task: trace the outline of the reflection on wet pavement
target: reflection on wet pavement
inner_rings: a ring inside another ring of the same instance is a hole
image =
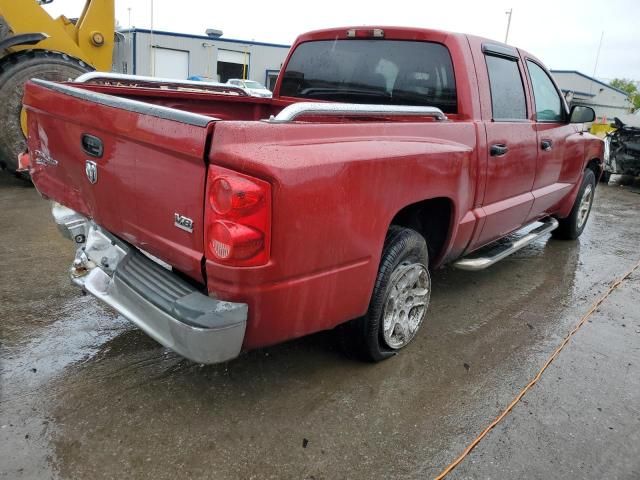
[[[426,327],[408,350],[389,361],[375,365],[357,363],[340,354],[330,331],[259,351],[250,352],[227,364],[208,366],[195,365],[166,350],[118,316],[70,286],[65,273],[72,257],[72,246],[61,238],[49,218],[48,206],[35,191],[7,178],[0,181],[0,203],[13,206],[0,212],[3,248],[0,257],[0,291],[2,326],[0,425],[0,472],[7,478],[312,478],[372,478],[402,476],[421,478],[437,473],[506,405],[589,305],[611,281],[638,259],[640,196],[615,186],[599,187],[590,224],[578,243],[543,239],[485,271],[474,273],[445,268],[434,273],[432,307]]]

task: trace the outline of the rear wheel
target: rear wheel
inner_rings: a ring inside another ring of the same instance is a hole
[[[0,126],[0,167],[15,173],[17,166],[17,156],[25,150],[26,143],[21,120],[26,120],[22,112],[22,100],[25,83],[32,78],[37,78],[55,81],[66,81],[72,79],[92,69],[88,65],[65,54],[54,52],[33,50],[14,54],[7,57],[0,62]]]
[[[429,304],[431,289],[431,281],[428,269],[428,259],[427,246],[424,238],[414,230],[396,226],[391,226],[386,238],[380,265],[368,311],[364,316],[340,327],[342,344],[347,354],[354,354],[362,359],[376,362],[388,358],[407,345],[414,339],[425,318]]]
[[[582,233],[587,223],[593,202],[596,185],[596,180],[594,172],[590,169],[587,169],[584,174],[582,183],[574,204],[570,214],[567,218],[559,219],[559,227],[551,233],[556,238],[573,240],[578,238]]]

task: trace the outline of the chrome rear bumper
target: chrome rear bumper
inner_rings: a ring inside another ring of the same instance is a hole
[[[194,362],[207,364],[223,362],[235,358],[240,352],[246,329],[247,305],[222,301],[207,296],[172,272],[84,217],[65,207],[56,204],[53,208],[54,219],[62,232],[77,243],[78,248],[71,272],[72,281],[125,316],[158,342]]]

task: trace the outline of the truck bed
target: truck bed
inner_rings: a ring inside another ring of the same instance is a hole
[[[133,100],[208,116],[221,120],[258,120],[267,118],[278,113],[282,108],[290,103],[274,99],[209,92],[202,90],[182,88],[157,88],[134,86],[136,87],[126,86],[76,83],[72,82],[65,84],[71,87],[129,100]]]

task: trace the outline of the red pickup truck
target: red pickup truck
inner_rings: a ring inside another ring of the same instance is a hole
[[[431,288],[429,271],[446,263],[470,270],[482,269],[550,231],[560,238],[577,239],[586,225],[597,180],[602,173],[603,141],[584,132],[583,123],[593,121],[593,110],[583,106],[569,109],[552,77],[537,58],[511,46],[468,35],[397,27],[352,27],[316,31],[299,36],[285,61],[272,98],[253,98],[230,86],[94,73],[64,84],[32,79],[25,89],[29,153],[21,157],[41,195],[54,201],[54,220],[78,248],[70,273],[74,282],[127,317],[162,344],[199,363],[216,363],[236,357],[240,352],[337,327],[348,349],[374,362],[389,357],[408,344],[426,320]]]

